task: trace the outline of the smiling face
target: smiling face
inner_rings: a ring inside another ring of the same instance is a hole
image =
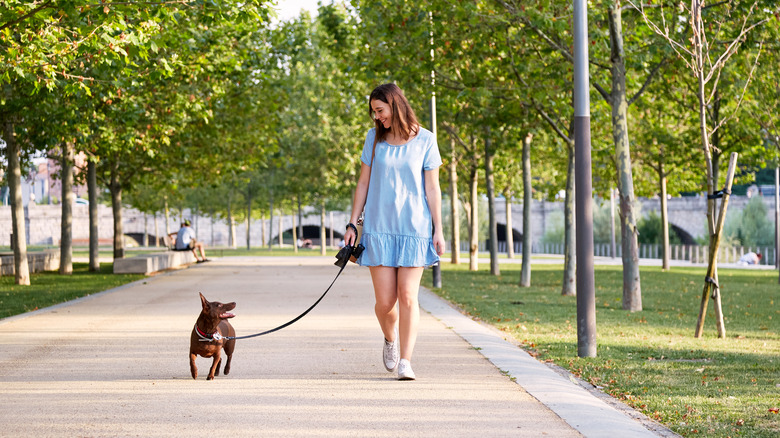
[[[392,110],[390,105],[380,100],[373,100],[369,103],[372,109],[374,119],[380,122],[385,129],[390,129],[392,117]]]

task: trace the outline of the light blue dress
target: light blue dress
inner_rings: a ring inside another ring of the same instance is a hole
[[[431,131],[421,128],[417,136],[404,145],[395,146],[383,141],[377,142],[364,212],[363,232],[361,242],[366,248],[358,260],[361,266],[417,267],[429,266],[439,261],[432,239],[432,221],[425,191],[424,171],[438,168],[442,163],[435,137]],[[362,162],[370,166],[375,130],[371,128],[366,138],[361,158]]]

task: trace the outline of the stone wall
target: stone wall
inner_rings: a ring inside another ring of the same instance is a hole
[[[57,205],[40,205],[30,204],[25,208],[28,245],[58,246],[60,239],[60,221],[61,207]],[[670,222],[686,231],[695,238],[706,234],[706,197],[680,197],[669,199]],[[194,215],[186,209],[183,217],[191,219],[199,239],[207,246],[229,246],[229,229],[224,219],[215,219]],[[123,225],[125,234],[139,236],[145,232],[153,236],[165,236],[166,229],[162,215],[158,215],[155,226],[155,216],[145,215],[133,209],[123,209]],[[563,213],[563,202],[534,201],[532,209],[532,242],[538,244],[550,225],[550,216]],[[264,245],[273,237],[274,244],[278,241],[279,217],[275,216],[272,234],[267,220],[253,220],[249,227],[252,247]],[[75,245],[87,245],[89,236],[88,205],[73,205],[73,237]],[[111,245],[113,233],[113,220],[111,208],[100,204],[98,210],[99,223],[98,230],[101,244]],[[10,206],[0,206],[0,246],[10,246],[11,220]],[[349,212],[334,212],[326,213],[325,225],[329,230],[332,225],[339,240],[349,217]],[[320,211],[305,207],[303,221],[304,226],[320,226]],[[512,203],[513,228],[521,233],[523,226],[522,203]],[[641,216],[653,211],[659,214],[660,199],[640,199]],[[741,210],[749,200],[746,196],[731,196],[729,206],[730,213]],[[237,223],[236,228],[236,247],[246,247],[246,223]],[[506,205],[504,199],[498,198],[496,204],[497,221],[505,226]],[[769,219],[774,222],[774,197],[764,197]],[[179,230],[179,217],[170,217],[168,226],[171,233]],[[289,231],[293,223],[292,216],[282,216],[282,230]]]

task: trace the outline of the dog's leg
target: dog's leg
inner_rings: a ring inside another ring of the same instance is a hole
[[[197,355],[197,354],[191,352],[189,356],[191,374],[193,379],[197,379],[198,373],[197,367],[195,362]]]
[[[221,349],[220,349],[214,354],[213,358],[213,362],[208,375],[207,380],[213,380],[216,374],[217,376],[218,374],[218,370],[221,360]]]
[[[235,339],[231,339],[225,343],[224,348],[227,358],[226,363],[224,369],[224,375],[228,375],[230,371],[231,362],[233,353],[235,346]]]

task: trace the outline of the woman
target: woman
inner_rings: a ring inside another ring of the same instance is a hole
[[[359,265],[369,267],[376,299],[375,312],[384,336],[383,361],[386,369],[391,372],[397,368],[399,380],[415,380],[410,361],[416,340],[419,317],[418,292],[424,268],[437,262],[445,247],[441,223],[441,192],[438,176],[438,168],[442,163],[434,135],[420,126],[413,111],[403,93],[395,84],[384,84],[373,90],[369,100],[369,112],[376,126],[368,132],[361,157],[362,166],[354,197],[352,215],[345,234],[345,244],[354,245],[357,231],[354,225],[364,211],[363,233],[360,241],[366,248],[358,260]]]

